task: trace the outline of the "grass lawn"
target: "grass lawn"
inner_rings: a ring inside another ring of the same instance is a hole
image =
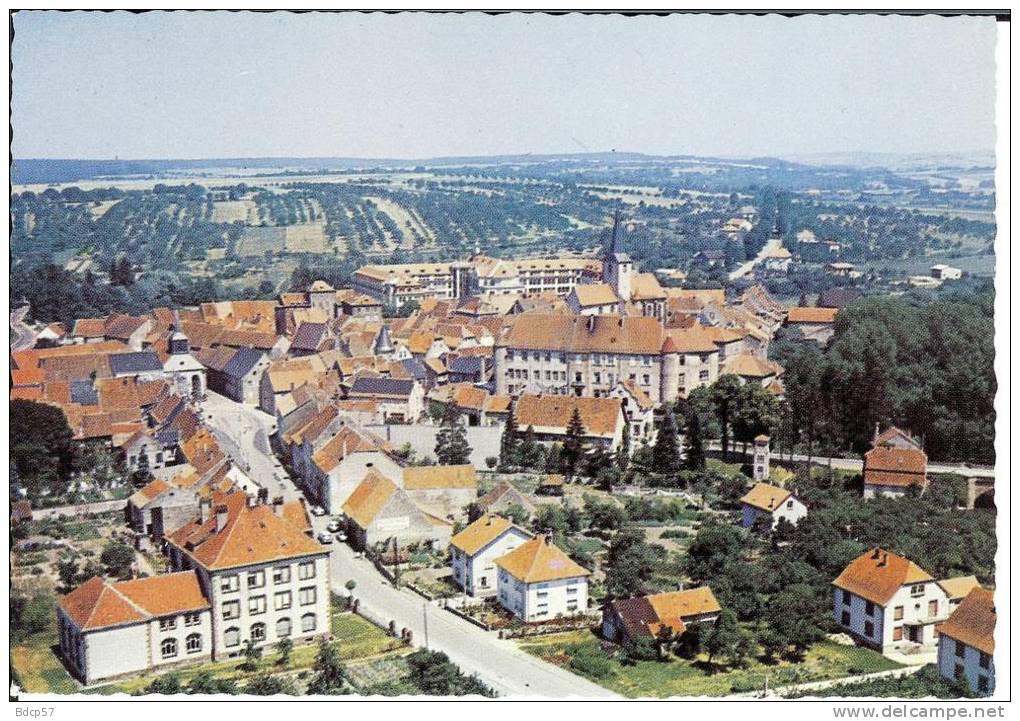
[[[588,676],[591,680],[626,697],[722,696],[752,690],[763,685],[766,671],[772,687],[797,683],[837,678],[899,668],[898,664],[868,649],[822,642],[812,646],[801,663],[782,662],[768,666],[755,659],[744,669],[718,669],[713,673],[708,669],[705,655],[694,661],[676,658],[666,662],[642,661],[630,666],[622,666],[617,655],[611,657],[609,672],[602,678]],[[579,631],[526,640],[520,644],[525,651],[576,672],[569,664],[572,656],[582,647],[594,653],[601,653],[599,639],[591,631]]]
[[[46,634],[32,637],[26,641],[11,646],[11,662],[25,690],[31,693],[46,693],[69,694],[77,692],[78,686],[65,669],[50,647],[58,642],[55,636]]]

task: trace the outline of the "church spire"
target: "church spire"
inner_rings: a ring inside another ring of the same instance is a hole
[[[622,252],[620,245],[620,229],[621,213],[619,209],[614,211],[614,219],[610,246],[609,247],[608,255],[612,256],[618,253]]]

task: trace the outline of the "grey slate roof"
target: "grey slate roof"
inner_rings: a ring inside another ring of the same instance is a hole
[[[483,358],[479,356],[467,356],[455,358],[449,362],[447,368],[450,373],[472,375],[476,375],[481,371],[483,364]]]
[[[156,353],[152,351],[131,352],[112,354],[108,357],[111,371],[115,376],[121,374],[163,371],[163,365]]]
[[[415,379],[423,382],[427,376],[426,370],[424,365],[419,359],[413,358],[402,360],[401,364],[406,371]]]
[[[314,351],[318,349],[326,331],[326,326],[324,323],[302,322],[295,333],[293,341],[291,345],[291,349]]]
[[[70,397],[72,402],[82,405],[98,405],[98,396],[91,380],[86,379],[74,380],[70,382]]]
[[[362,395],[380,395],[405,397],[409,396],[414,386],[414,381],[410,379],[397,379],[381,377],[366,377],[362,376],[355,379],[350,389],[351,393]]]
[[[225,374],[233,378],[242,378],[254,368],[262,359],[265,355],[264,351],[258,349],[247,347],[242,347],[237,350],[233,356],[226,364],[223,370]]]

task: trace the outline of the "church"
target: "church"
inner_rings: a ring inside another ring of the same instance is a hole
[[[602,259],[602,283],[578,284],[567,294],[566,301],[572,313],[578,315],[624,315],[653,317],[664,321],[666,306],[666,294],[653,273],[636,273],[633,261],[622,247],[621,213],[616,210],[611,239]]]

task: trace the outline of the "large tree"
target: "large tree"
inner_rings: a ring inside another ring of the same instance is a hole
[[[678,431],[675,417],[672,411],[667,409],[657,434],[656,440],[652,448],[652,458],[657,471],[662,474],[672,474],[679,470],[681,465],[680,451],[678,445]]]
[[[10,402],[10,452],[18,480],[33,498],[43,493],[57,494],[63,492],[73,463],[72,431],[62,410],[58,407],[19,399]]]
[[[724,374],[712,385],[712,399],[720,426],[723,457],[728,457],[729,446],[733,416],[737,401],[737,397],[741,387],[741,380],[733,374]]]
[[[657,559],[652,549],[645,539],[644,531],[638,528],[626,528],[615,535],[609,545],[605,568],[607,593],[614,598],[626,598],[643,593],[656,565]]]
[[[564,472],[569,476],[573,476],[578,469],[585,450],[584,435],[585,431],[579,411],[575,406],[566,430],[566,435],[560,453],[561,462]]]
[[[449,406],[443,419],[441,428],[437,436],[435,450],[437,460],[440,465],[460,465],[468,463],[472,449],[467,441],[465,425],[460,421],[456,411]]]

